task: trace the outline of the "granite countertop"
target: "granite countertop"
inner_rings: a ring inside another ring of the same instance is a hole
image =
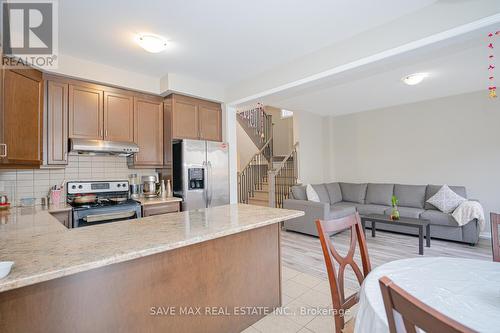
[[[51,213],[55,213],[72,210],[71,206],[64,204],[57,205],[51,205],[48,207],[37,206],[29,207],[12,207],[7,210],[0,211],[0,239],[3,240],[7,238],[15,236],[18,237],[23,236],[25,237],[48,233],[67,231],[68,229],[51,215]]]
[[[9,290],[61,277],[96,268],[174,249],[261,227],[304,215],[302,211],[297,211],[239,204],[235,204],[211,208],[154,216],[132,220],[97,225],[90,227],[67,229],[49,214],[48,210],[38,210],[34,207],[34,214],[28,215],[17,214],[16,217],[25,216],[28,224],[44,226],[48,229],[54,227],[54,232],[37,233],[5,231],[0,237],[0,261],[14,261],[15,263],[10,274],[0,281],[0,292]]]
[[[140,197],[136,199],[134,199],[141,203],[141,205],[152,205],[166,203],[177,202],[181,202],[183,198],[172,197],[168,198],[154,197],[152,198]]]

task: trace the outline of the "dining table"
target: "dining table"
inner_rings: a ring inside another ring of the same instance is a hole
[[[384,333],[389,332],[387,317],[380,289],[379,279],[384,276],[389,277],[393,282],[418,299],[436,310],[462,324],[478,332],[500,332],[500,264],[492,261],[458,258],[431,257],[397,260],[378,266],[369,273],[363,282],[359,295],[359,302],[354,331],[356,333]]]

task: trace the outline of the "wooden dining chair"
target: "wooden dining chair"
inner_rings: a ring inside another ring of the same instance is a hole
[[[422,302],[397,285],[388,277],[384,276],[379,281],[389,326],[390,333],[398,333],[402,332],[417,333],[416,327],[428,333],[473,333],[474,331],[441,313]],[[397,325],[394,314],[394,310],[402,316],[402,325]]]
[[[492,245],[493,261],[496,262],[500,262],[500,243],[499,234],[500,218],[500,214],[492,213],[490,213],[491,234],[492,236]]]
[[[364,233],[358,212],[342,218],[327,221],[317,220],[316,224],[325,260],[329,280],[334,312],[335,329],[337,333],[346,332],[353,329],[354,318],[350,320],[348,324],[345,321],[345,312],[353,307],[359,300],[358,292],[346,298],[344,286],[344,275],[347,265],[351,266],[355,274],[359,284],[361,285],[364,279],[371,269],[369,257]],[[334,247],[330,235],[350,228],[350,244],[347,253],[344,257],[340,255]],[[357,242],[359,246],[363,271],[354,260]],[[338,265],[338,271],[335,266],[335,260]]]

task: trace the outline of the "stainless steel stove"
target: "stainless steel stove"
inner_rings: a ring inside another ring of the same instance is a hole
[[[112,222],[128,220],[141,217],[141,205],[136,201],[129,198],[129,185],[127,180],[120,180],[118,181],[80,181],[67,183],[67,202],[73,207],[73,227],[80,227]]]

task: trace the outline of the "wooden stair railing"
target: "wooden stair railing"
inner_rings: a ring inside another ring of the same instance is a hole
[[[248,110],[238,112],[237,119],[240,124],[245,131],[254,143],[259,149],[263,147],[272,137],[272,116],[267,114],[261,104],[258,104],[255,108]],[[266,156],[267,159],[271,156]]]
[[[249,199],[255,197],[255,191],[261,190],[263,189],[263,185],[267,183],[268,172],[271,168],[271,157],[273,156],[272,147],[273,141],[271,136],[268,140],[256,154],[252,158],[242,170],[243,171],[237,173],[238,185],[238,202],[247,204],[249,203]]]
[[[283,161],[275,168],[268,172],[269,196],[269,206],[271,207],[282,208],[284,200],[288,198],[292,186],[297,185],[298,173],[298,141],[293,147],[289,155],[283,159]]]

